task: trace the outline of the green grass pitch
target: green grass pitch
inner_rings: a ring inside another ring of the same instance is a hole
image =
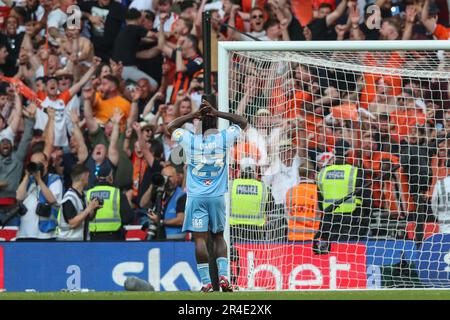
[[[0,293],[0,300],[450,300],[450,290],[372,290],[370,291],[305,291],[273,292],[245,292],[223,293],[218,292],[212,293],[180,292],[88,292],[84,293],[78,292],[57,292],[39,293],[17,292],[6,292]]]

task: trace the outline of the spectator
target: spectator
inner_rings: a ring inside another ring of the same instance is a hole
[[[156,5],[157,7],[155,11],[156,17],[154,22],[154,26],[157,30],[161,30],[164,32],[171,32],[173,24],[177,21],[179,17],[175,12],[171,12],[170,10],[172,6],[172,0],[157,0]],[[161,29],[161,25],[163,26]]]
[[[97,92],[95,96],[95,102],[93,106],[94,109],[95,117],[100,123],[105,124],[110,119],[113,114],[115,108],[119,108],[124,115],[124,118],[122,124],[123,125],[130,112],[131,105],[127,100],[123,98],[119,91],[120,87],[120,83],[117,77],[111,75],[107,75],[103,77],[103,78]]]
[[[130,9],[125,16],[126,26],[119,33],[116,38],[112,56],[112,59],[117,62],[121,62],[123,66],[122,78],[125,80],[131,80],[135,82],[143,78],[149,81],[153,91],[155,91],[158,85],[154,79],[137,68],[137,64],[136,55],[141,41],[148,40],[153,33],[140,25],[141,19],[141,13],[135,9]]]
[[[155,15],[152,11],[144,11],[142,18],[142,26],[149,32],[153,32],[149,34],[151,40],[147,42],[141,43],[138,50],[137,58],[137,62],[139,69],[146,73],[152,78],[159,84],[161,84],[162,78],[162,70],[161,66],[163,63],[163,57],[158,47],[157,29],[154,27]],[[150,56],[147,60],[147,58],[139,59],[141,51],[151,52],[152,48],[154,56]]]
[[[76,5],[76,0],[59,0],[58,2],[59,6],[52,10],[49,14],[47,20],[48,31],[49,37],[49,42],[55,46],[60,46],[61,42],[65,35],[64,29],[64,25],[66,24],[69,14],[68,9],[71,5]]]
[[[439,233],[443,233],[445,234],[450,233],[450,227],[449,223],[450,219],[449,212],[449,206],[448,201],[449,197],[448,192],[449,188],[450,177],[445,178],[438,181],[432,195],[431,205],[433,213],[437,218],[439,225]]]
[[[347,8],[356,5],[355,1],[351,0],[350,1],[342,0],[333,12],[332,7],[329,3],[322,3],[319,7],[317,17],[308,25],[308,29],[312,31],[312,40],[336,40],[337,36],[334,29],[334,25],[337,21],[345,12]]]
[[[122,115],[119,110],[120,109],[115,109],[115,113],[111,119],[112,129],[109,146],[108,149],[103,143],[96,144],[91,154],[84,163],[88,167],[90,174],[88,187],[91,188],[95,185],[96,179],[101,169],[111,172],[117,168],[119,161],[119,152],[117,144],[118,140],[119,132],[119,125]]]
[[[439,40],[446,40],[450,39],[450,28],[446,28],[446,27],[442,25],[437,23],[437,17],[438,11],[436,5],[428,0],[425,0],[422,11],[421,21],[428,31],[432,33]]]
[[[63,165],[63,173],[64,189],[66,190],[72,185],[71,174],[72,170],[76,164],[80,164],[84,163],[87,158],[89,153],[86,145],[84,141],[84,137],[82,132],[80,128],[80,120],[75,110],[72,110],[71,113],[72,135],[70,139],[69,146],[69,152],[65,152],[62,159]]]
[[[299,183],[298,170],[301,160],[297,155],[297,151],[290,140],[285,140],[280,142],[279,149],[280,156],[275,158],[270,166],[266,171],[262,180],[265,184],[271,188],[271,193],[274,199],[273,206],[268,217],[268,228],[271,232],[270,239],[283,239],[287,234],[287,228],[285,208],[285,195],[289,188],[293,187]]]
[[[96,62],[83,77],[79,82],[62,92],[58,94],[58,78],[54,77],[50,77],[46,79],[45,86],[46,92],[41,94],[43,101],[41,105],[43,110],[38,110],[36,120],[36,124],[35,128],[42,129],[47,125],[48,117],[44,111],[47,108],[53,108],[56,112],[55,135],[56,139],[53,144],[56,146],[68,146],[68,140],[67,136],[68,128],[67,121],[68,119],[66,114],[71,111],[67,107],[67,106],[75,95],[80,91],[82,87],[90,78],[94,73],[100,60],[96,60]]]
[[[99,57],[104,61],[109,61],[110,55],[113,51],[115,39],[118,34],[125,17],[124,12],[125,11],[122,5],[112,0],[92,0],[88,1],[82,2],[80,6],[83,15],[89,22],[91,33],[91,40],[94,46],[95,55]]]
[[[9,76],[13,76],[17,73],[18,69],[16,65],[19,55],[24,37],[25,33],[18,33],[18,19],[12,16],[11,16],[6,19],[6,31],[5,35],[0,35],[0,42],[6,44],[8,50],[7,63],[8,68],[4,69],[5,75]]]
[[[13,150],[14,140],[14,134],[11,129],[3,129],[0,134],[0,203],[0,207],[6,209],[16,204],[16,192],[19,186],[24,166],[25,157],[31,141],[32,135],[32,130],[35,119],[35,105],[30,105],[24,113],[26,114],[25,123],[25,129],[18,146],[16,150]],[[22,111],[18,103],[19,109],[17,113],[18,121],[20,118]],[[19,225],[18,221],[11,221],[11,225]]]

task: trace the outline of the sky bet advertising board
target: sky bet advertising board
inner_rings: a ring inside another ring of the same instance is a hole
[[[235,249],[240,258],[231,262],[238,286],[255,290],[342,289],[396,287],[450,286],[450,235],[437,234],[427,239],[419,249],[413,241],[373,241],[354,243],[332,243],[330,254],[314,255],[311,243],[268,244],[259,243],[247,244],[236,244]],[[28,289],[39,291],[51,291],[88,289],[99,291],[122,291],[126,277],[135,276],[147,281],[158,291],[199,290],[201,285],[195,262],[194,247],[193,242],[143,242],[97,243],[67,242],[41,243],[6,242],[0,245],[0,288],[9,291],[24,291]]]

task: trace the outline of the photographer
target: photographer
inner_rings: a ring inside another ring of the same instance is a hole
[[[113,185],[113,173],[112,168],[105,167],[101,167],[97,175],[97,185],[87,191],[86,197],[88,201],[88,207],[91,202],[99,200],[101,207],[97,209],[89,224],[89,229],[91,241],[120,241],[125,240],[125,235],[122,228],[123,225],[130,224],[134,218],[132,209],[126,195]]]
[[[182,230],[186,200],[186,193],[181,189],[182,175],[172,166],[166,166],[162,171],[162,175],[157,173],[152,177],[152,183],[141,199],[141,207],[145,207],[150,208],[147,215],[150,219],[149,224],[149,239],[184,240],[186,235]]]
[[[93,199],[87,207],[83,190],[87,187],[89,179],[89,169],[81,164],[77,164],[72,169],[71,173],[72,185],[64,195],[62,202],[62,205],[58,214],[58,223],[57,240],[68,241],[84,241],[89,240],[88,223],[86,220],[89,216],[91,219],[94,215],[96,210],[101,207],[98,199]]]
[[[30,162],[26,168],[25,174],[23,179],[17,190],[16,197],[18,201],[22,201],[28,212],[21,217],[19,230],[17,240],[53,240],[55,237],[55,231],[57,224],[58,207],[61,202],[63,191],[62,181],[58,175],[48,173],[48,157],[42,152],[36,152],[31,157]]]

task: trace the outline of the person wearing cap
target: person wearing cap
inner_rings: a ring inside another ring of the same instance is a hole
[[[434,2],[430,2],[430,0],[425,0],[422,10],[421,19],[422,24],[426,27],[426,29],[430,32],[439,40],[450,40],[450,28],[446,28],[446,27],[442,25],[437,23],[437,16],[439,12],[438,8]]]
[[[89,223],[89,229],[91,241],[120,241],[126,239],[122,227],[132,222],[134,218],[133,211],[125,194],[113,185],[113,172],[111,168],[106,167],[102,167],[97,174],[97,185],[86,192],[88,207],[93,200],[98,198],[102,207],[98,209]]]
[[[347,241],[360,240],[368,235],[368,230],[371,202],[371,196],[366,191],[363,195],[357,196],[353,196],[331,212],[325,212],[324,210],[334,203],[361,188],[364,183],[364,175],[362,170],[352,165],[346,163],[346,155],[350,148],[349,143],[341,139],[336,142],[335,147],[335,156],[334,161],[330,161],[327,166],[320,171],[317,181],[318,187],[318,198],[319,208],[323,213],[319,229],[315,236],[315,241],[314,246],[318,253],[327,253],[329,250],[329,241]],[[325,248],[318,246],[321,240],[326,244]]]
[[[285,139],[279,142],[279,155],[277,155],[269,168],[264,173],[262,180],[265,184],[271,188],[271,193],[274,200],[272,203],[271,213],[268,217],[267,228],[271,233],[267,236],[271,239],[276,239],[280,240],[285,238],[287,234],[287,223],[286,219],[287,215],[285,209],[286,194],[290,188],[296,186],[299,182],[298,168],[302,164],[302,160],[298,155],[297,149],[293,144],[291,140]]]

